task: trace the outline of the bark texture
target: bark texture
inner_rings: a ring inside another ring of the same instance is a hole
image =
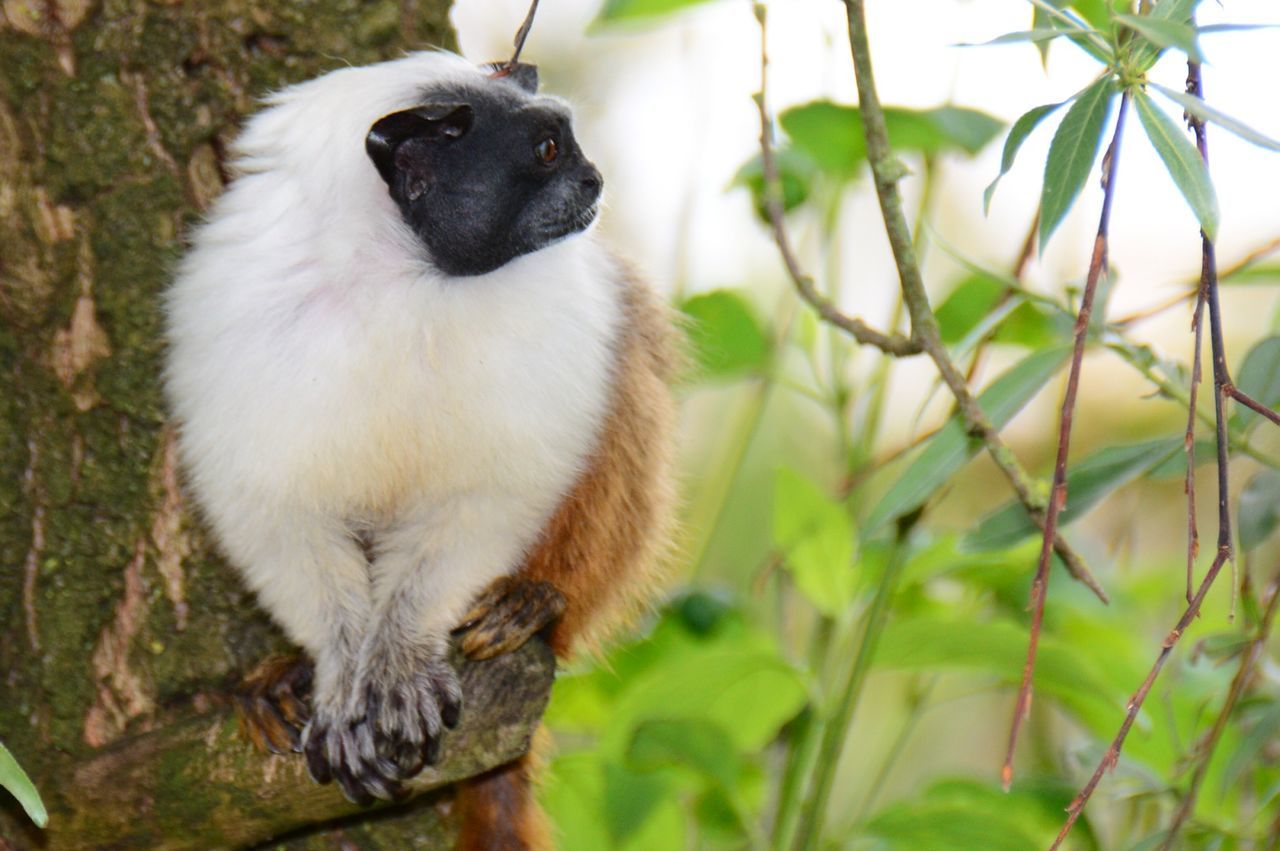
[[[284,647],[281,637],[220,559],[184,500],[160,390],[161,349],[159,296],[182,249],[183,234],[221,189],[225,146],[262,93],[344,64],[363,64],[429,45],[451,45],[446,0],[202,0],[0,0],[0,736],[35,778],[55,814],[84,813],[80,800],[100,800],[102,811],[135,775],[105,769],[117,748],[143,748],[169,737],[186,742],[191,760],[207,741],[232,748],[224,726],[191,717],[217,708],[221,694],[265,654]],[[294,837],[290,847],[362,846],[383,835],[390,848],[427,843],[439,808],[419,806],[414,820],[380,818],[316,838]],[[35,843],[11,799],[0,792],[0,849]],[[205,847],[257,840],[211,833],[200,842],[202,808],[193,805],[175,826]],[[170,771],[179,800],[208,801],[209,774]]]

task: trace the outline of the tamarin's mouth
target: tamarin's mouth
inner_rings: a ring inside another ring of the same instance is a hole
[[[548,240],[558,240],[587,229],[595,220],[599,212],[599,201],[575,211],[563,219],[549,223],[545,227],[541,236]]]

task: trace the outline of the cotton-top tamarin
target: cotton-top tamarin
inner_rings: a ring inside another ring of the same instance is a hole
[[[660,301],[591,234],[603,180],[575,142],[569,109],[562,101],[539,95],[533,67],[479,68],[452,54],[433,51],[367,67],[345,68],[270,96],[235,144],[234,179],[200,226],[168,296],[168,390],[189,485],[223,549],[269,612],[313,661],[312,710],[297,743],[317,781],[336,780],[353,801],[396,797],[404,781],[435,760],[464,707],[457,675],[446,658],[452,632],[466,652],[479,658],[512,649],[543,630],[560,656],[597,637],[655,586],[654,569],[667,542],[671,507],[672,327]],[[464,785],[461,848],[517,849],[541,844],[524,761]]]

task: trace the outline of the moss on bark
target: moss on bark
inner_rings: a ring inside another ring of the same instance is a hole
[[[445,0],[301,0],[268,4],[240,0],[176,3],[171,0],[4,0],[0,5],[0,673],[0,736],[53,797],[67,780],[55,772],[128,735],[162,726],[197,709],[283,641],[219,558],[181,498],[161,396],[160,295],[181,252],[184,232],[221,188],[222,152],[258,96],[346,63],[363,64],[429,45],[452,46]],[[0,837],[18,836],[17,814],[8,799],[0,801]]]

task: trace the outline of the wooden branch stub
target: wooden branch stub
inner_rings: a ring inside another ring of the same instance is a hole
[[[228,711],[184,720],[114,744],[89,757],[46,772],[41,787],[50,792],[50,822],[40,847],[49,849],[150,848],[176,849],[244,846],[258,843],[299,828],[393,805],[380,803],[366,810],[345,800],[335,785],[318,786],[308,777],[302,755],[266,755],[256,752],[240,734],[234,714]],[[546,644],[536,639],[517,652],[481,662],[469,661],[460,666],[465,705],[459,727],[446,736],[441,764],[427,769],[409,785],[415,795],[437,789],[513,760],[526,752],[547,703],[555,674],[555,656]]]

